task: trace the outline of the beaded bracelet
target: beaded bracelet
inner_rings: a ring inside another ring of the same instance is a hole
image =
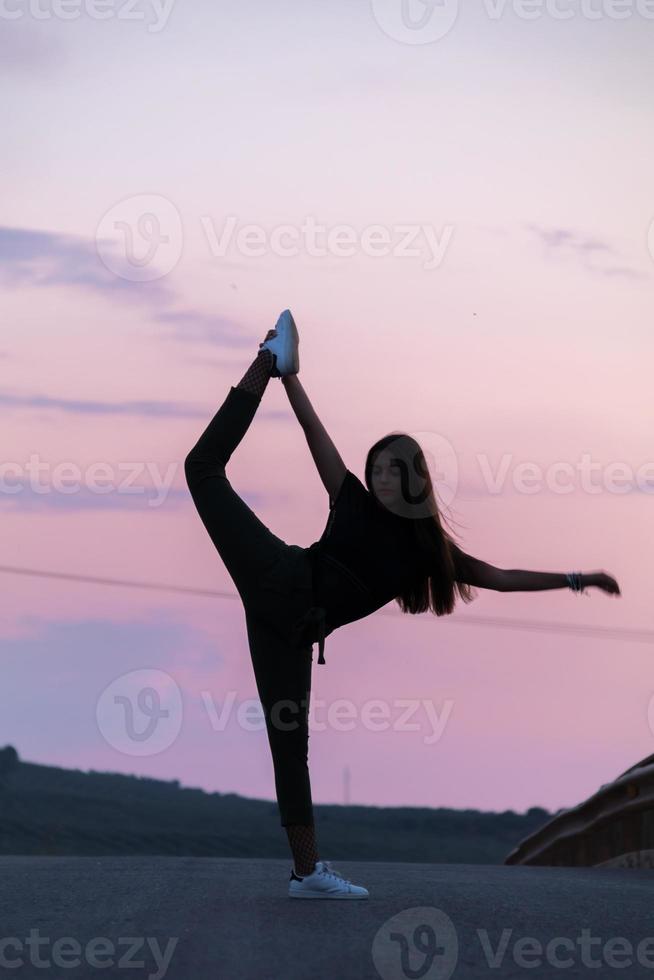
[[[566,573],[566,580],[569,588],[574,591],[576,595],[586,592],[586,586],[582,587],[581,576],[582,574],[580,570],[579,572]]]

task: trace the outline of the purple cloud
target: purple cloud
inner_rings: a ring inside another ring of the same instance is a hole
[[[37,288],[52,286],[69,285],[92,290],[115,299],[128,299],[132,301],[160,304],[171,300],[173,295],[168,287],[159,281],[145,282],[135,282],[111,273],[101,261],[93,244],[74,236],[52,232],[0,226],[0,283],[9,286],[29,286]]]
[[[97,254],[95,244],[75,236],[53,232],[0,226],[0,283],[9,286],[30,286],[36,288],[65,285],[93,291],[111,299],[151,306],[153,320],[169,329],[163,338],[190,344],[207,343],[229,348],[255,348],[260,337],[227,317],[187,308],[179,310],[171,309],[177,299],[176,291],[160,280],[137,282],[110,272]]]
[[[12,407],[54,409],[74,414],[141,416],[164,418],[205,418],[207,411],[176,402],[144,400],[121,401],[119,402],[70,399],[40,395],[14,395],[0,391],[0,404]]]
[[[75,415],[111,416],[161,418],[187,418],[204,420],[207,424],[219,406],[218,399],[216,406],[203,408],[190,406],[179,402],[147,400],[105,401],[86,399],[71,399],[60,397],[35,394],[30,395],[14,394],[0,390],[0,406],[5,406],[10,409],[39,409],[60,411]],[[257,417],[287,422],[294,421],[295,417],[291,412],[285,411],[260,409]]]
[[[572,254],[581,259],[585,270],[602,277],[614,277],[619,276],[632,279],[646,279],[650,278],[648,274],[624,265],[618,265],[598,266],[589,264],[587,259],[595,252],[618,256],[618,252],[612,245],[596,238],[588,238],[569,229],[563,228],[546,229],[536,225],[529,223],[524,226],[531,232],[536,235],[547,251]]]

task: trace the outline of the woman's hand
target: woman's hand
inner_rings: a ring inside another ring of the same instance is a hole
[[[599,588],[611,595],[621,595],[621,591],[617,582],[614,578],[603,571],[600,571],[582,575],[582,583],[584,586],[594,586]]]

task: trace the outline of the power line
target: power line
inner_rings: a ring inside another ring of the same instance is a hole
[[[442,621],[454,624],[543,632],[557,632],[583,636],[600,636],[605,638],[622,639],[637,642],[654,643],[654,630],[619,627],[609,627],[534,620],[517,620],[506,617],[484,616],[451,616],[441,617]],[[124,579],[92,576],[0,565],[0,572],[98,584],[181,593],[209,597],[227,598],[241,601],[241,597],[236,593],[161,583],[154,583]],[[375,614],[388,616],[398,619],[406,614],[381,609]]]
[[[453,621],[461,625],[483,625],[501,628],[547,632],[571,633],[575,635],[600,636],[605,638],[624,639],[639,642],[654,643],[654,630],[619,627],[609,627],[535,620],[515,620],[504,617],[490,617],[475,615],[462,617],[447,617],[447,621]]]
[[[206,596],[215,596],[227,598],[241,598],[236,594],[161,583],[150,583],[121,579],[89,576],[39,570],[0,565],[0,571],[12,574],[19,574],[100,584],[118,585],[129,587],[178,592]]]

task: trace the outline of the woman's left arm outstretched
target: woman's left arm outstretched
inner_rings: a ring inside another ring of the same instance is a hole
[[[570,588],[568,573],[534,571],[530,570],[499,568],[467,554],[454,545],[453,552],[457,580],[473,586],[503,592],[547,590],[551,589]],[[611,595],[622,595],[617,580],[603,570],[588,572],[582,572],[580,578],[580,587],[583,592],[588,587],[596,587]]]
[[[547,572],[513,569],[503,571],[503,578],[504,586],[502,591],[527,591],[563,588],[569,588],[568,573]],[[611,595],[622,595],[617,580],[603,570],[596,571],[580,573],[580,588],[582,592],[588,587],[596,587]]]

